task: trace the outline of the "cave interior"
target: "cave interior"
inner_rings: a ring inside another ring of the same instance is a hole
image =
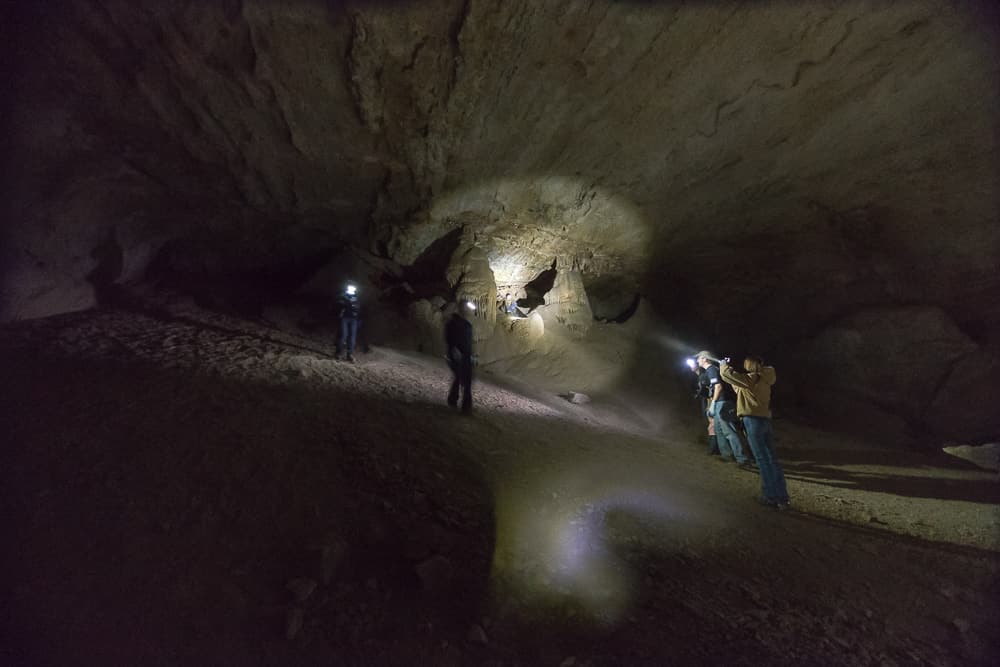
[[[996,477],[1000,411],[988,406],[1000,392],[999,21],[991,2],[576,2],[241,0],[14,0],[0,10],[5,55],[3,225],[0,234],[0,351],[9,375],[3,405],[12,537],[20,543],[6,577],[14,613],[7,620],[10,664],[78,664],[83,656],[124,661],[269,663],[346,658],[365,664],[575,665],[701,663],[990,664],[996,655],[1000,514]],[[752,504],[756,480],[703,462],[705,432],[684,360],[703,348],[740,360],[758,354],[777,370],[773,419],[799,522],[795,535]],[[475,304],[476,408],[466,421],[446,410],[443,325],[461,302]],[[337,363],[337,300],[348,280],[359,287],[362,309],[356,365]],[[819,594],[768,569],[793,551],[815,557],[793,573],[825,579]],[[729,551],[741,556],[714,589],[706,583]],[[895,585],[877,579],[875,570],[906,559]],[[943,583],[921,591],[933,571]]]

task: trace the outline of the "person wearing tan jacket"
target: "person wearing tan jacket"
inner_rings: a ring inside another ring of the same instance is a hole
[[[747,438],[760,472],[762,492],[757,502],[783,510],[789,509],[789,499],[783,471],[774,449],[770,403],[771,399],[771,388],[777,379],[774,367],[764,365],[759,357],[750,356],[743,361],[744,372],[735,369],[724,361],[720,363],[720,376],[735,389],[737,400],[737,414],[741,419],[746,430]]]

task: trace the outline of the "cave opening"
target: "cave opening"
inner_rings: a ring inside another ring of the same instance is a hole
[[[540,306],[545,304],[545,297],[552,289],[554,285],[558,274],[557,265],[557,258],[552,260],[550,266],[539,273],[532,279],[524,285],[524,289],[526,296],[517,300],[517,306],[529,312]]]

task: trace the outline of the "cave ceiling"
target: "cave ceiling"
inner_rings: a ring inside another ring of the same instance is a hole
[[[998,292],[996,29],[985,5],[970,3],[481,2],[156,2],[73,0],[44,6],[19,2],[11,17],[15,80],[8,131],[3,319],[45,314],[88,300],[86,278],[98,260],[94,250],[112,236],[122,251],[121,281],[138,280],[165,244],[184,241],[203,267],[252,267],[337,242],[351,242],[407,265],[447,232],[464,226],[487,252],[500,282],[527,281],[554,261],[581,270],[588,285],[642,292],[664,312],[683,307],[708,320],[753,310],[817,323],[857,304],[928,302],[977,313],[991,330],[1000,329],[1000,306],[982,304]],[[726,300],[706,298],[724,281]]]

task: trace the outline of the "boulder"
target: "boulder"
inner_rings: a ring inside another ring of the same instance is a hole
[[[946,453],[970,462],[979,467],[987,470],[1000,471],[1000,443],[993,442],[977,446],[963,445],[951,445],[943,447],[942,450]]]
[[[983,405],[988,405],[990,397],[997,396],[1000,391],[1000,360],[991,353],[978,349],[958,360],[951,368],[946,378],[939,386],[927,410],[926,422],[931,431],[941,441],[951,439],[963,441],[982,441],[1000,436],[1000,411]]]
[[[993,410],[981,410],[975,396],[994,395],[1000,388],[997,384],[996,360],[983,352],[942,309],[931,306],[902,306],[867,309],[833,323],[814,338],[799,346],[791,356],[792,363],[786,372],[797,387],[797,399],[813,412],[856,428],[863,421],[865,430],[880,437],[905,436],[908,429],[918,440],[980,436],[995,433],[997,419]],[[784,369],[779,369],[779,384]]]

